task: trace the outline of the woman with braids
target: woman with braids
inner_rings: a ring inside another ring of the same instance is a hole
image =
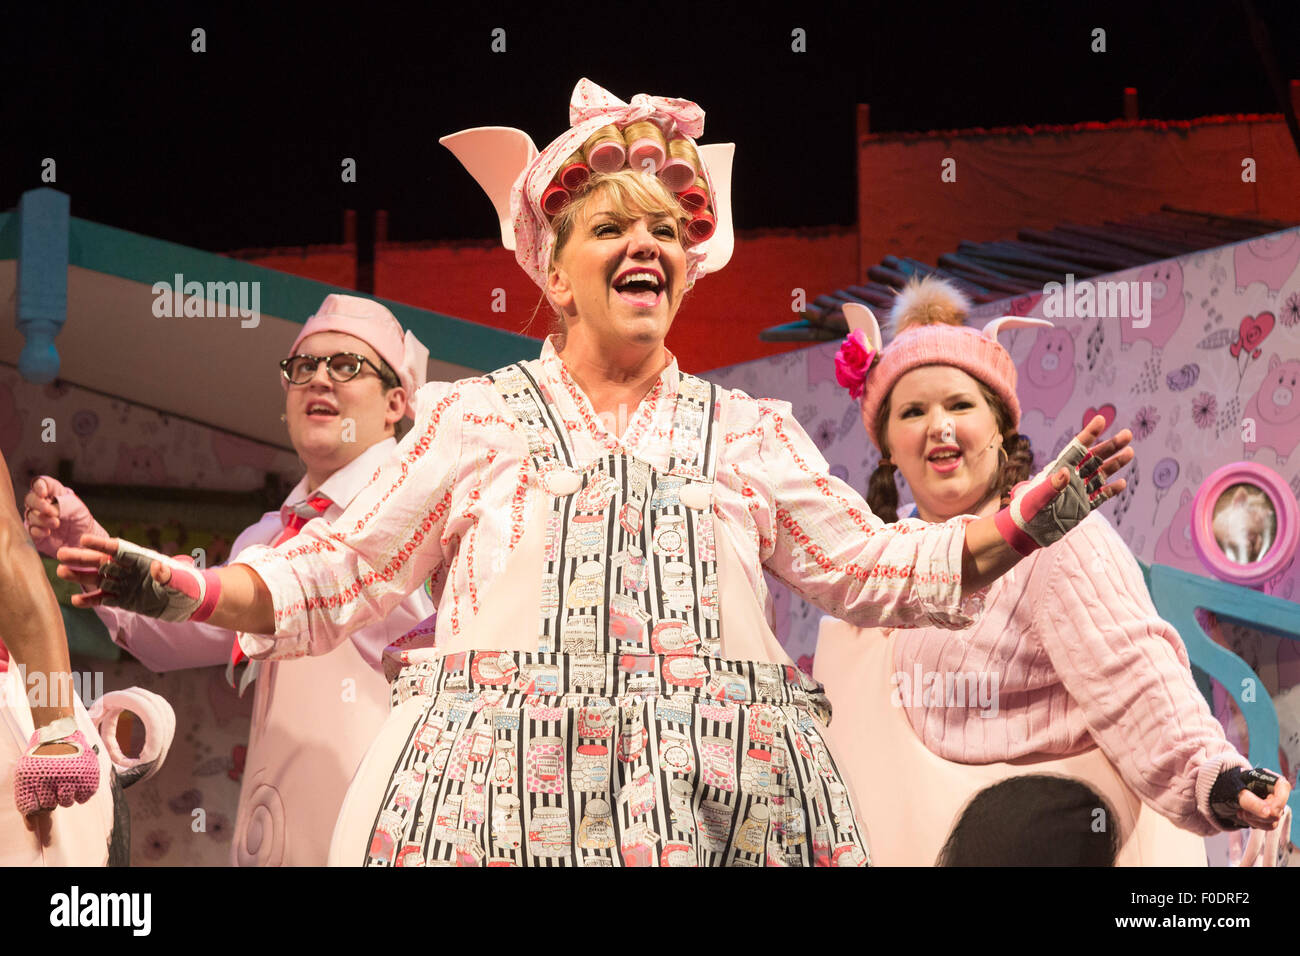
[[[420,418],[393,457],[335,522],[312,521],[290,545],[246,550],[225,570],[202,573],[117,541],[92,540],[59,556],[100,566],[84,578],[110,600],[178,618],[199,615],[241,631],[241,644],[254,656],[284,658],[324,652],[428,580],[438,606],[432,649],[419,628],[393,652],[395,709],[356,775],[334,835],[334,862],[376,865],[710,866],[859,865],[868,861],[865,842],[822,734],[827,713],[821,688],[794,669],[765,620],[765,568],[829,611],[862,625],[961,627],[973,619],[963,603],[1022,558],[1009,541],[1046,540],[1122,487],[1105,481],[1133,456],[1123,435],[1089,457],[1078,448],[1018,500],[1015,515],[888,529],[829,468],[785,404],[721,389],[681,371],[664,342],[689,287],[731,257],[730,145],[697,146],[705,115],[692,101],[639,95],[628,104],[582,79],[570,101],[570,129],[539,153],[526,133],[494,126],[465,131],[444,140],[493,199],[505,244],[544,293],[562,325],[534,359],[456,383],[432,383],[420,391]],[[1101,420],[1080,438],[1096,441]]]
[[[953,826],[963,808],[989,812],[975,793],[1008,777],[1026,775],[1025,783],[997,799],[1023,847],[984,847],[983,861],[1034,861],[1011,852],[1039,846],[1039,862],[1105,858],[1097,844],[1121,835],[1120,863],[1205,863],[1203,843],[1140,808],[1145,804],[1185,831],[1202,835],[1236,827],[1278,827],[1290,787],[1266,771],[1253,771],[1228,742],[1193,682],[1184,645],[1172,627],[1156,615],[1138,564],[1103,515],[1094,512],[1045,550],[1038,550],[989,588],[980,620],[966,631],[924,627],[894,631],[866,630],[824,619],[815,663],[838,717],[828,732],[854,788],[877,863],[933,866],[952,833],[966,833],[959,855],[950,844],[944,858],[972,861],[973,829]],[[896,470],[910,487],[919,519],[940,524],[961,515],[1002,516],[1020,483],[1030,478],[1033,455],[1020,424],[1015,365],[995,337],[999,328],[1051,324],[1037,319],[998,318],[981,332],[961,324],[970,306],[954,287],[929,277],[902,291],[892,313],[896,338],[879,355],[879,332],[865,307],[845,307],[854,331],[836,359],[839,380],[860,400],[863,423],[883,458],[870,480],[867,501],[884,521],[897,520]],[[1091,800],[1086,787],[1038,793],[1053,781],[1043,773],[1074,777],[1106,799]],[[1062,793],[1091,804],[1044,815],[1042,807],[1061,807]],[[886,766],[903,785],[880,787],[874,781]]]

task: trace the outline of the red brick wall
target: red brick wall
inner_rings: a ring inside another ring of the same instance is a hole
[[[1208,117],[1185,122],[1150,121],[1012,130],[966,130],[920,134],[860,135],[858,216],[863,228],[859,258],[863,272],[887,254],[907,255],[933,264],[939,255],[957,250],[959,242],[1014,238],[1020,228],[1050,228],[1062,222],[1095,225],[1158,210],[1163,203],[1187,209],[1300,222],[1300,160],[1281,116],[1263,117]],[[1255,182],[1242,182],[1244,158],[1255,160]],[[942,175],[947,159],[956,181],[944,181]]]

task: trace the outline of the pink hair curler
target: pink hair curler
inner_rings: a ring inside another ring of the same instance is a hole
[[[628,153],[629,166],[638,171],[645,171],[656,172],[664,165],[666,157],[662,146],[652,138],[646,136],[631,143]]]
[[[584,163],[576,161],[568,164],[560,170],[558,178],[563,187],[570,193],[576,193],[584,186],[591,174],[590,168]]]
[[[700,210],[686,226],[686,232],[688,239],[692,245],[701,243],[708,240],[713,234],[716,228],[714,217],[706,210]]]
[[[582,151],[590,168],[598,173],[613,173],[624,167],[626,159],[626,151],[622,135],[612,124],[599,129],[583,144]]]
[[[696,171],[687,160],[676,158],[669,158],[658,170],[657,174],[667,187],[675,193],[681,194],[692,187],[697,177]]]
[[[658,171],[659,178],[675,193],[682,193],[696,183],[699,178],[700,162],[699,155],[689,138],[677,136],[668,141],[667,148],[668,158]]]
[[[655,173],[663,166],[668,156],[667,144],[661,127],[651,120],[642,120],[628,124],[621,132],[628,145],[628,166],[636,171]]]
[[[708,193],[697,180],[695,185],[690,186],[678,195],[678,200],[686,211],[693,214],[706,208],[708,204]]]
[[[551,184],[543,194],[541,205],[544,212],[549,216],[554,216],[561,212],[569,202],[569,193],[561,184]]]

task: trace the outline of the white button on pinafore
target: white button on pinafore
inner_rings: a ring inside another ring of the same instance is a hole
[[[570,495],[578,491],[582,486],[582,476],[578,473],[565,468],[556,468],[543,473],[540,480],[542,486],[547,493],[557,497]]]
[[[711,496],[711,483],[703,482],[690,482],[680,489],[679,499],[683,505],[694,510],[701,511],[708,508]]]

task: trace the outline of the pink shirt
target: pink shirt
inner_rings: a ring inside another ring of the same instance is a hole
[[[241,634],[243,648],[252,655],[277,658],[323,653],[352,631],[376,620],[429,578],[438,604],[437,643],[461,632],[482,610],[481,596],[527,532],[540,533],[535,519],[542,494],[523,430],[489,379],[475,378],[452,383],[428,383],[419,393],[420,415],[396,454],[340,518],[311,521],[295,540],[280,548],[251,547],[236,558],[259,573],[271,592],[275,611],[275,638]],[[885,526],[851,487],[829,474],[825,460],[782,401],[753,399],[739,390],[720,390],[720,443],[712,497],[717,531],[734,547],[747,593],[767,601],[764,567],[827,612],[859,624],[965,626],[979,607],[977,599],[962,609],[961,566],[966,516],[938,526],[915,521]],[[629,420],[621,439],[605,427],[547,340],[539,360],[522,363],[552,397],[575,446],[578,468],[618,450],[667,471],[674,446],[697,448],[703,433],[673,436],[671,422],[680,373],[673,358]]]
[[[1221,767],[1250,765],[1232,746],[1194,683],[1184,645],[1174,628],[1158,616],[1143,581],[1141,569],[1115,530],[1100,513],[1094,513],[1057,543],[1030,556],[989,588],[983,617],[971,629],[955,632],[926,627],[895,634],[896,689],[914,730],[931,751],[951,761],[974,764],[1000,762],[1035,754],[1070,755],[1096,744],[1114,764],[1127,784],[1146,802],[1183,828],[1206,835],[1221,829],[1209,811],[1208,794]],[[952,706],[944,697],[949,673],[967,682],[997,678],[996,706]],[[941,694],[927,675],[938,675],[945,688]],[[935,694],[915,689],[918,681],[937,690]]]

